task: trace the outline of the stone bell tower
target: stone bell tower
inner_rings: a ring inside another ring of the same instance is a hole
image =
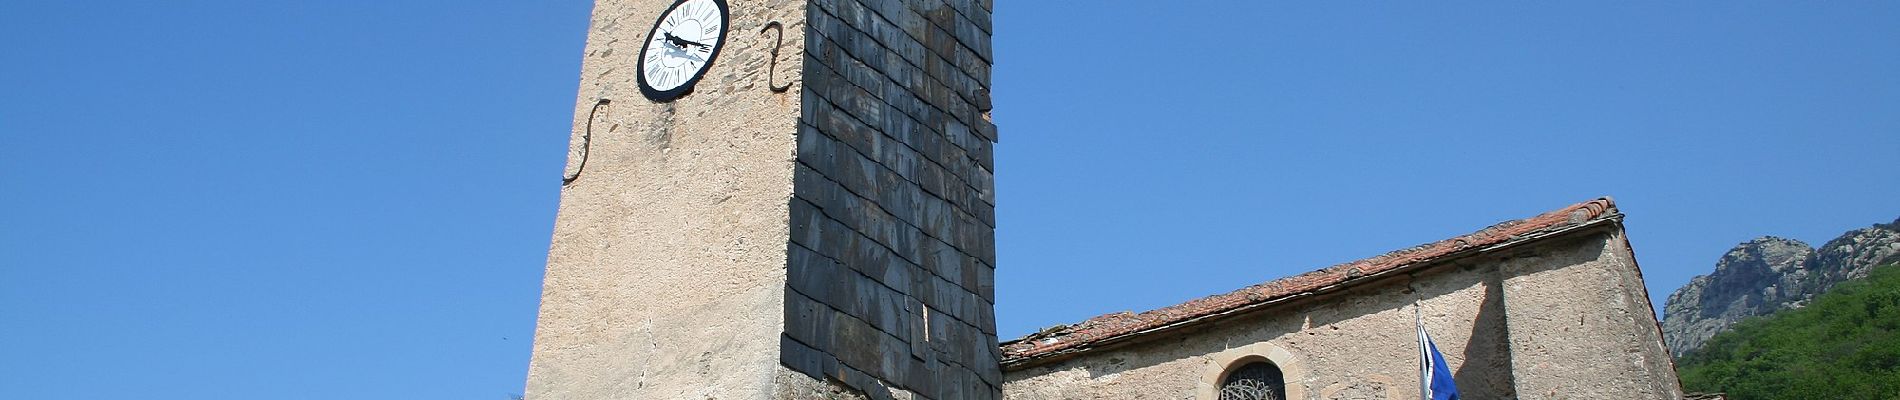
[[[547,265],[526,393],[528,399],[724,399],[835,398],[996,399],[1001,382],[994,324],[994,233],[993,150],[997,130],[989,119],[991,0],[598,0],[591,20],[559,209]],[[643,49],[703,61],[703,75],[658,100],[652,83],[677,79],[642,71]],[[725,24],[695,35],[661,18],[678,5],[705,16],[715,2]]]

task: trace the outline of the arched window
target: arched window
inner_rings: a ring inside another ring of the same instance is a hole
[[[1219,400],[1286,400],[1286,390],[1282,371],[1272,363],[1263,361],[1256,361],[1242,365],[1227,373],[1220,386]]]

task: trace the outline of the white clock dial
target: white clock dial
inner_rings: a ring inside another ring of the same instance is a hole
[[[639,65],[641,89],[650,99],[657,101],[669,101],[687,93],[708,68],[723,45],[728,16],[725,2],[721,0],[680,0],[663,14],[650,33],[640,56]]]

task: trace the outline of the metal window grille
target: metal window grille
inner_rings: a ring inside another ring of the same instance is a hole
[[[1220,389],[1219,400],[1280,400],[1285,398],[1285,385],[1282,373],[1274,364],[1266,362],[1254,362],[1243,365],[1229,373],[1222,383]]]

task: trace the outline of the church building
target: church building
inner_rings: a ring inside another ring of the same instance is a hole
[[[1107,315],[999,343],[995,323],[995,125],[991,120],[992,0],[597,0],[588,30],[558,215],[550,248],[525,395],[530,399],[1403,399],[1426,392],[1418,376],[1438,371],[1467,398],[1680,398],[1680,390],[1618,213],[1610,199],[1593,200],[1443,241],[1261,284],[1153,311]],[[1420,369],[1421,355],[1442,354],[1441,367]]]
[[[1419,353],[1413,327],[1425,326],[1447,361],[1462,398],[1678,399],[1683,396],[1640,274],[1613,202],[1604,197],[1525,219],[1498,224],[1477,232],[1264,283],[1147,312],[1108,314],[1004,343],[1005,399],[1153,398],[1158,399],[1420,399]]]

